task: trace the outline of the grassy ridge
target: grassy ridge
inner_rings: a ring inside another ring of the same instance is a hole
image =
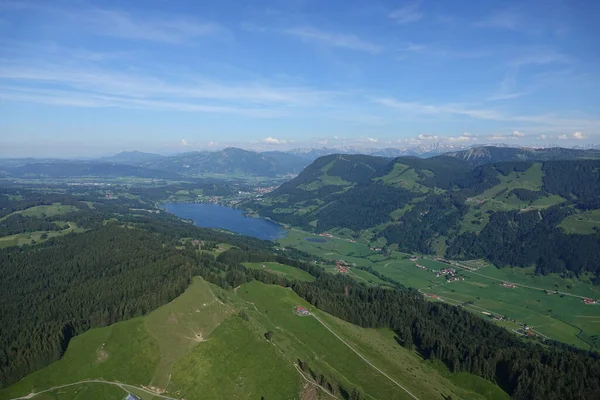
[[[174,301],[158,309],[144,318],[145,327],[148,332],[156,341],[159,348],[160,359],[152,378],[151,385],[155,387],[166,388],[168,384],[172,369],[174,363],[211,335],[220,323],[234,312],[233,308],[225,304],[215,296],[209,285],[199,279],[195,279],[190,287]]]
[[[395,398],[410,398],[391,381],[366,363],[344,343],[342,339],[419,397],[425,399],[451,395],[460,399],[483,399],[474,388],[462,382],[453,383],[451,375],[444,376],[418,355],[401,347],[395,342],[393,332],[356,327],[318,310],[313,310],[326,325],[337,334],[339,339],[314,318],[296,316],[294,306],[309,305],[291,290],[254,281],[244,285],[233,291],[225,291],[196,277],[186,292],[172,302],[143,317],[88,331],[72,340],[64,358],[30,375],[11,387],[0,391],[0,398],[8,399],[87,379],[100,379],[144,387],[163,386],[166,395],[178,398],[195,399],[300,398],[303,391],[312,390],[313,396],[317,388],[303,377],[295,365],[300,358],[332,382],[337,381],[348,391],[357,386],[368,399]],[[116,386],[100,383],[84,383],[79,385],[49,391],[33,398],[69,400],[89,398],[122,399],[126,392]],[[153,400],[155,396],[127,387],[145,400]],[[264,336],[265,331],[273,331],[272,342],[267,341]],[[320,398],[331,398],[321,391]]]

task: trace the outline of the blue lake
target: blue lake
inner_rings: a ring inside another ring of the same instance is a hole
[[[260,218],[254,218],[244,215],[243,211],[228,207],[213,204],[166,203],[161,206],[165,210],[181,218],[192,220],[196,226],[211,228],[217,228],[224,229],[247,236],[251,236],[265,240],[274,240],[286,236],[286,231],[278,225],[270,221]]]

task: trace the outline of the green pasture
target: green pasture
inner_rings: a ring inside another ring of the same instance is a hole
[[[314,281],[315,279],[312,275],[302,270],[286,265],[275,262],[258,262],[252,263],[248,262],[243,264],[245,266],[249,268],[266,270],[275,274],[280,275],[292,280],[307,281]]]

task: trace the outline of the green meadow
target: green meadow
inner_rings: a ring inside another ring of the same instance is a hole
[[[275,262],[258,262],[252,263],[248,262],[243,264],[245,266],[249,268],[256,269],[262,269],[287,278],[292,280],[307,281],[314,281],[315,279],[313,276],[302,270],[286,265]]]
[[[600,208],[588,211],[582,212],[568,216],[559,225],[566,233],[573,234],[594,234],[600,227]]]
[[[145,316],[88,331],[74,338],[62,359],[41,370],[34,372],[11,387],[0,390],[0,399],[10,399],[38,392],[43,392],[30,398],[65,400],[96,398],[122,400],[129,391],[146,400],[157,400],[157,396],[144,391],[148,390],[177,399],[246,399],[251,398],[280,399],[332,398],[298,367],[298,359],[308,363],[311,369],[347,391],[357,388],[368,399],[412,399],[398,384],[420,399],[451,397],[455,399],[507,399],[506,395],[493,383],[470,375],[452,374],[424,360],[415,352],[404,349],[396,343],[393,332],[386,329],[365,329],[350,324],[312,307],[290,289],[254,281],[232,290],[226,291],[195,277],[189,288],[175,300]],[[309,308],[316,317],[296,315],[294,308],[299,305]],[[265,338],[266,331],[272,331],[271,341]],[[83,382],[91,379],[105,382]]]
[[[83,228],[78,227],[76,223],[68,221],[69,222],[64,222],[70,227],[57,231],[38,231],[18,234],[0,237],[0,248],[12,246],[19,246],[40,243],[48,239],[53,237],[65,235],[72,232],[77,233],[84,232]]]
[[[579,297],[554,294],[549,296],[544,290],[556,290],[574,295],[600,299],[600,289],[591,283],[591,276],[585,275],[579,278],[567,278],[554,274],[543,276],[535,275],[533,268],[497,268],[480,260],[473,260],[463,264],[480,269],[474,272],[460,271],[465,280],[447,283],[444,277],[437,278],[431,271],[447,267],[449,265],[434,260],[421,258],[416,262],[410,261],[410,255],[395,253],[389,255],[370,250],[368,245],[361,243],[352,243],[345,239],[327,238],[320,242],[309,241],[305,238],[317,238],[313,234],[293,229],[286,238],[280,240],[281,243],[329,259],[343,259],[361,266],[368,266],[408,287],[420,289],[424,292],[439,296],[448,303],[458,305],[468,302],[473,303],[464,305],[470,311],[487,318],[482,312],[489,312],[499,314],[519,322],[530,325],[542,336],[568,343],[584,349],[600,349],[600,305],[585,305]],[[493,321],[511,330],[519,328],[518,324],[508,321],[503,322]],[[504,288],[501,284],[503,280],[530,287],[519,286],[513,289]],[[531,188],[535,185],[535,180],[527,178]],[[426,266],[427,270],[416,268],[417,263]],[[352,268],[353,273],[367,272]],[[376,280],[371,280],[368,284],[377,284]],[[350,274],[356,279],[360,281],[360,277]],[[334,268],[329,268],[329,272],[335,272]],[[529,177],[526,172],[521,177]],[[528,173],[534,177],[533,171]],[[526,186],[522,181],[520,186]]]

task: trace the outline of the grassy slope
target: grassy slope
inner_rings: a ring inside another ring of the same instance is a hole
[[[166,385],[168,396],[196,399],[297,398],[306,382],[294,365],[298,358],[308,361],[312,368],[324,374],[331,380],[340,380],[345,388],[357,387],[370,394],[366,398],[406,398],[403,392],[388,379],[367,364],[314,318],[297,316],[294,312],[295,305],[308,305],[291,290],[254,282],[242,286],[236,291],[224,291],[195,277],[192,285],[182,296],[146,316],[89,331],[73,339],[64,357],[50,366],[28,376],[10,388],[0,390],[0,398],[10,398],[64,384],[87,379],[101,379],[141,386]],[[390,331],[359,328],[319,311],[314,310],[327,325],[380,368],[404,384],[420,398],[440,398],[440,394],[466,399],[482,399],[472,387],[461,382],[453,383],[453,375],[443,376],[417,355],[397,345]],[[59,389],[34,397],[38,399],[76,399],[91,398],[122,399],[126,393],[117,387],[99,383],[87,383],[80,385]],[[263,334],[268,330],[274,331],[272,343],[265,341]],[[200,331],[206,340],[200,343],[193,340]],[[248,316],[247,322],[236,314],[242,309]],[[153,400],[154,396],[137,392],[145,400]]]
[[[103,328],[93,329],[77,337],[72,340],[67,351],[62,359],[41,370],[33,373],[9,388],[0,390],[0,398],[7,398],[24,395],[33,391],[40,391],[54,386],[78,381],[93,378],[124,382],[135,385],[147,385],[150,381],[154,372],[154,367],[159,360],[159,349],[157,344],[146,331],[142,318],[136,318],[131,320],[119,323]],[[71,399],[70,395],[59,398]]]
[[[71,205],[63,205],[59,203],[55,203],[51,205],[44,205],[31,207],[25,210],[17,211],[4,217],[0,218],[0,222],[1,221],[15,214],[20,214],[24,216],[37,217],[51,217],[65,214],[80,210],[76,207]]]
[[[441,394],[467,399],[475,399],[480,398],[474,391],[456,386],[435,371],[415,353],[398,346],[391,331],[385,330],[365,329],[352,325],[311,307],[291,290],[257,282],[252,282],[242,286],[237,293],[249,304],[248,311],[251,317],[251,325],[259,332],[267,330],[273,331],[273,342],[289,360],[301,359],[307,362],[312,368],[330,379],[337,379],[347,390],[357,386],[363,393],[368,394],[367,398],[394,399],[411,398],[391,381],[369,365],[315,319],[311,317],[299,317],[294,312],[294,307],[300,305],[311,308],[326,325],[375,365],[405,386],[420,399],[441,398]],[[499,390],[490,382],[490,386]]]
[[[260,334],[253,332],[241,318],[232,316],[220,325],[209,340],[196,348],[174,366],[172,381],[168,390],[175,395],[190,399],[225,399],[272,398],[292,399],[297,397],[301,380],[293,365],[280,357],[275,348],[266,341]]]
[[[445,283],[444,277],[436,278],[432,272],[415,268],[415,263],[399,255],[392,258],[370,250],[366,244],[352,243],[339,239],[329,238],[323,243],[308,242],[304,239],[313,235],[294,230],[284,239],[279,240],[287,246],[295,247],[322,257],[332,259],[342,259],[365,266],[369,266],[409,287],[413,287],[441,296],[451,304],[459,304],[468,301],[475,303],[466,308],[482,316],[481,311],[491,311],[534,326],[536,330],[550,338],[563,341],[588,350],[590,345],[600,349],[600,340],[593,337],[600,337],[600,306],[583,304],[580,299],[566,296],[546,295],[543,291],[525,288],[507,289],[500,286],[499,282],[489,278],[494,278],[545,289],[558,290],[588,297],[600,298],[600,290],[585,280],[571,279],[563,279],[555,275],[543,276],[535,276],[530,269],[514,268],[499,269],[492,266],[480,269],[478,273],[486,276],[462,273],[467,279],[463,282]],[[417,261],[431,269],[440,269],[448,265],[431,260]],[[515,323],[498,323],[511,330],[519,327]]]
[[[194,334],[201,332],[206,339],[218,323],[231,314],[233,309],[220,303],[212,294],[212,290],[219,290],[199,278],[195,278],[191,286],[179,298],[143,317],[121,322],[108,327],[92,329],[74,338],[63,358],[47,367],[31,374],[11,387],[0,391],[0,398],[7,398],[42,390],[54,386],[93,378],[122,382],[138,386],[145,385],[166,385],[172,364],[199,343]],[[69,394],[60,398],[71,399]]]
[[[541,168],[541,163],[534,163],[526,172],[512,172],[506,176],[499,173],[498,176],[501,182],[493,187],[486,190],[471,201],[466,202],[470,205],[470,209],[461,221],[460,233],[467,232],[480,232],[489,221],[489,215],[486,211],[506,211],[530,208],[542,209],[565,201],[559,196],[546,196],[532,202],[523,201],[517,198],[511,191],[518,188],[536,191],[540,191],[542,187],[543,172]],[[477,202],[482,200],[485,202],[478,204]]]
[[[260,262],[252,263],[248,262],[243,264],[247,267],[255,269],[263,269],[262,267],[264,264],[266,270],[285,277],[289,279],[304,281],[314,281],[315,279],[313,276],[302,270],[286,265],[281,264],[276,262]]]
[[[71,232],[79,233],[84,230],[78,227],[76,223],[67,221],[62,221],[59,216],[79,210],[77,207],[70,205],[63,205],[59,203],[55,203],[51,205],[44,205],[31,207],[25,210],[16,211],[4,217],[0,218],[1,221],[15,214],[20,214],[25,216],[42,218],[45,217],[57,217],[55,223],[59,223],[68,222],[69,228],[58,231],[42,231],[30,232],[0,237],[0,248],[12,246],[19,246],[27,244],[38,243],[46,241],[40,237],[45,233],[48,239],[55,236],[61,236]]]
[[[156,387],[165,388],[169,381],[173,364],[211,334],[222,321],[234,312],[233,308],[224,304],[213,293],[209,284],[199,279],[195,279],[192,284],[177,300],[166,305],[149,314],[144,320],[145,327],[148,332],[156,341],[159,348],[160,360],[155,370],[152,380],[151,385]]]
[[[55,391],[41,394],[35,397],[36,400],[60,400],[66,398],[76,400],[101,399],[124,399],[128,392],[116,386],[97,383],[90,383],[76,386],[59,389]]]
[[[19,246],[27,244],[32,244],[35,240],[35,243],[40,243],[52,237],[65,235],[72,232],[77,233],[83,232],[85,230],[77,226],[78,225],[74,222],[67,221],[69,228],[58,231],[39,231],[17,234],[8,236],[0,237],[0,248],[12,246]],[[41,239],[44,233],[47,235],[47,239]]]
[[[565,218],[559,225],[567,234],[592,234],[596,232],[596,229],[600,229],[600,209],[592,210],[571,215]]]

